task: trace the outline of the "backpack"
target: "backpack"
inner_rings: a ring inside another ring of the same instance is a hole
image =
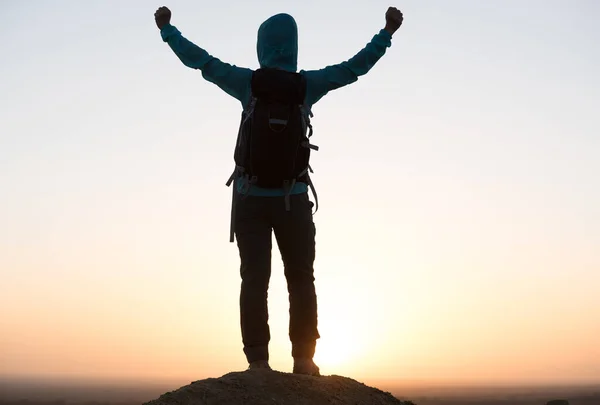
[[[228,187],[240,177],[245,178],[245,187],[242,193],[246,195],[249,188],[254,185],[263,188],[283,188],[285,192],[285,200],[286,210],[290,211],[289,195],[296,182],[304,182],[311,188],[317,205],[315,212],[318,208],[318,199],[308,172],[313,173],[309,163],[311,150],[318,151],[318,147],[310,143],[309,138],[314,134],[309,118],[313,116],[304,104],[306,93],[306,78],[299,73],[267,68],[262,68],[253,72],[251,83],[251,101],[242,113],[234,155],[235,169],[228,181]],[[232,207],[232,228],[233,224],[234,207]]]

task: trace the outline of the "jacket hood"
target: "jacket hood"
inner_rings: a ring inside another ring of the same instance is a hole
[[[261,68],[278,68],[283,70],[297,72],[298,42],[298,34],[296,22],[292,16],[288,14],[282,13],[273,16],[262,23],[258,30],[257,45],[257,55]]]

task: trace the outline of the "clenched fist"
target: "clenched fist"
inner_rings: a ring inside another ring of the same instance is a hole
[[[391,36],[398,30],[401,25],[403,21],[403,15],[401,11],[394,7],[389,7],[387,11],[385,16],[386,20],[385,30],[389,32]]]
[[[162,29],[164,25],[169,24],[170,22],[171,16],[171,12],[167,7],[163,6],[163,7],[158,8],[154,15],[156,24],[159,29]]]

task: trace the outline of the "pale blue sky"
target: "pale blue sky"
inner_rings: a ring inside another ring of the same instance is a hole
[[[329,94],[314,107],[314,142],[322,148],[312,156],[318,194],[316,279],[321,311],[322,352],[338,344],[340,333],[360,337],[351,342],[357,353],[340,352],[339,357],[365,366],[359,369],[321,354],[324,372],[346,373],[366,378],[495,379],[591,379],[600,375],[600,146],[600,25],[600,3],[592,1],[379,1],[170,1],[57,1],[2,2],[0,71],[0,373],[68,373],[194,376],[204,369],[209,376],[244,366],[237,321],[238,259],[236,246],[228,243],[230,191],[224,184],[232,169],[240,104],[182,64],[161,39],[152,14],[161,4],[172,8],[174,25],[187,37],[221,60],[256,69],[255,33],[262,20],[280,11],[292,14],[299,24],[299,68],[316,69],[351,58],[383,27],[386,8],[392,4],[404,12],[405,21],[382,60],[355,84]],[[270,297],[274,366],[288,367],[287,297],[278,253],[275,249]]]

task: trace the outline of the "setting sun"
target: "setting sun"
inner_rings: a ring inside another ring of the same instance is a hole
[[[356,324],[353,326],[349,319],[341,317],[336,317],[335,314],[324,314],[320,314],[321,322],[320,332],[322,337],[318,340],[317,349],[315,355],[315,361],[324,369],[334,370],[338,373],[343,372],[347,373],[349,369],[353,367],[353,363],[365,349]]]

